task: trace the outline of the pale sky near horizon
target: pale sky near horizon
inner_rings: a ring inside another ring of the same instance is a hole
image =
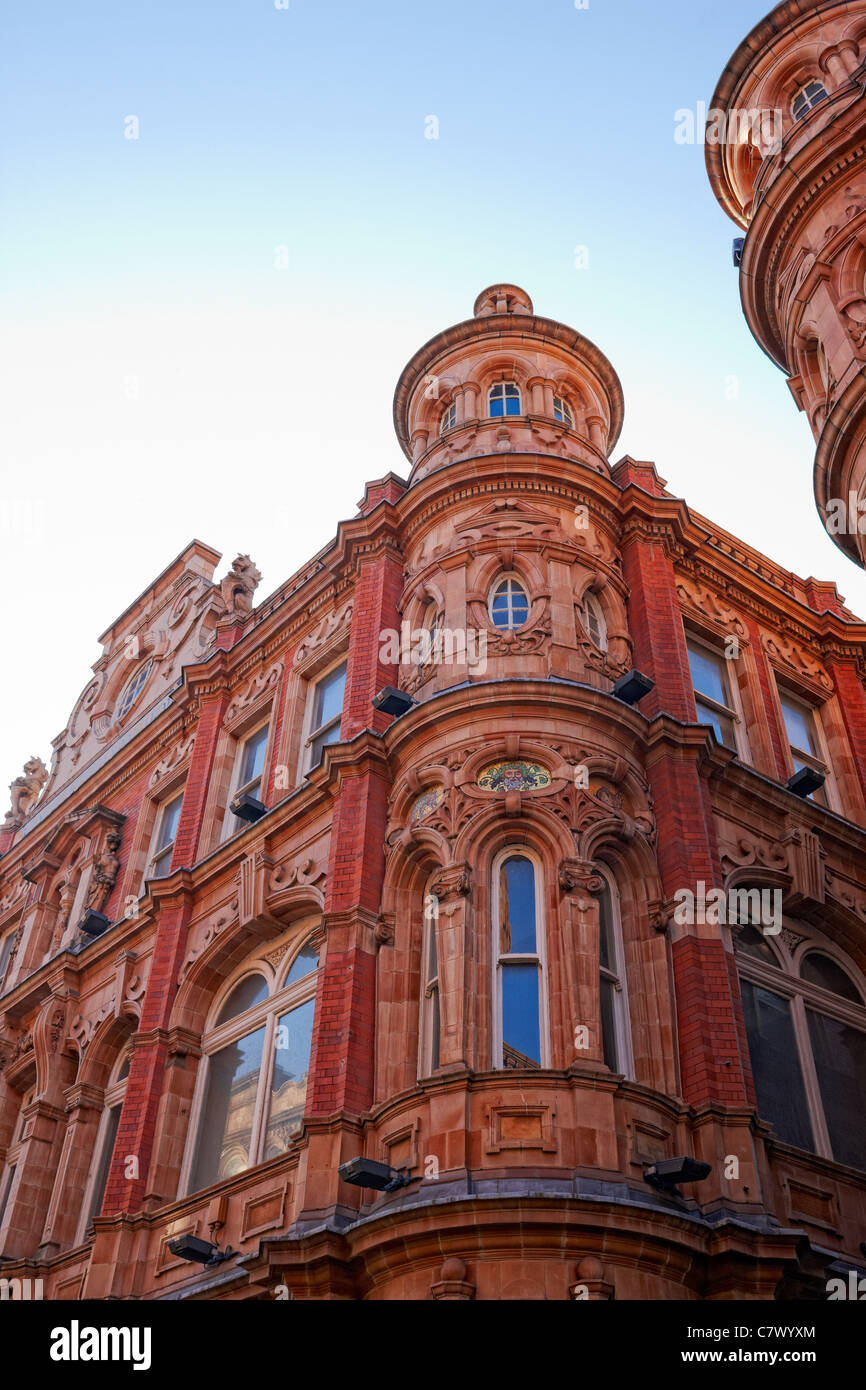
[[[46,0],[7,9],[0,19],[0,388],[0,541],[7,580],[5,676],[0,697],[0,820],[7,785],[33,753],[46,759],[100,653],[97,637],[195,535],[224,552],[220,575],[238,551],[249,551],[263,574],[260,601],[333,536],[338,520],[354,515],[366,479],[409,471],[390,424],[393,391],[404,362],[435,332],[470,315],[477,292],[500,279],[524,286],[539,312],[577,327],[607,353],[625,387],[626,425],[613,455],[648,459],[689,504],[798,574],[834,580],[854,611],[866,614],[866,578],[825,536],[812,499],[813,440],[780,372],[763,356],[743,320],[730,244],[736,232],[711,195],[701,146],[675,143],[675,112],[708,102],[730,53],[770,7],[766,0],[681,5],[670,0],[588,0],[438,0],[435,5],[394,0],[290,0],[286,10],[269,0],[150,0],[147,5]],[[588,248],[588,269],[575,268],[575,247]],[[424,138],[435,115],[440,138]]]

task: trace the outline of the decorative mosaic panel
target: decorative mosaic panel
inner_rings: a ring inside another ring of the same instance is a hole
[[[525,761],[506,761],[493,764],[484,769],[478,776],[477,783],[480,789],[494,791],[531,790],[549,787],[552,781],[549,772],[538,764]]]
[[[446,787],[438,786],[430,788],[420,795],[413,804],[410,815],[410,824],[415,825],[430,815],[442,802],[446,795]]]

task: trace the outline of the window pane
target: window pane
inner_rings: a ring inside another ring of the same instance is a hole
[[[725,706],[730,708],[730,699],[722,660],[713,656],[702,648],[688,644],[689,662],[693,686],[696,693],[700,693]]]
[[[431,1014],[431,1069],[438,1069],[440,1062],[440,1033],[441,1029],[439,993],[438,988],[433,990],[430,1000]]]
[[[156,847],[158,851],[175,840],[182,802],[182,794],[164,805],[161,811],[159,829]]]
[[[318,728],[338,716],[342,711],[346,679],[346,663],[326,675],[317,685],[313,727]]]
[[[15,935],[14,931],[7,934],[0,943],[0,987],[2,985],[7,968]]]
[[[239,781],[239,785],[244,786],[256,778],[260,778],[263,770],[268,736],[268,727],[265,726],[250,737],[244,744],[242,763]]]
[[[866,1168],[866,1035],[835,1019],[807,1010],[810,1035],[826,1121],[834,1157],[838,1161],[861,1169]]]
[[[603,1056],[605,1064],[614,1072],[619,1071],[616,1041],[616,1022],[614,992],[616,988],[612,980],[602,978],[600,982],[600,996]]]
[[[503,1038],[503,1061],[506,1068],[525,1066],[540,1066],[539,969],[535,964],[517,964],[501,966]]]
[[[335,724],[332,728],[328,730],[313,741],[311,745],[311,767],[319,763],[322,757],[324,748],[329,745],[338,742],[340,738],[340,730],[339,726]]]
[[[490,403],[490,416],[494,418],[503,416],[504,412],[504,403],[502,398],[491,398]]]
[[[99,1214],[104,1196],[116,1137],[123,1105],[115,1105],[110,1111],[102,1148],[99,1157],[99,1166],[90,1204],[87,1221],[88,1228],[94,1219]]]
[[[780,1139],[784,1142],[806,1149],[812,1149],[814,1145],[798,1053],[788,1000],[742,979],[741,989],[749,1049],[760,1116],[773,1124]]]
[[[530,861],[522,857],[512,857],[500,867],[500,954],[536,954],[535,878],[534,867]]]
[[[815,753],[814,739],[811,727],[811,713],[799,706],[790,702],[786,697],[782,696],[781,703],[785,724],[790,744],[802,752]]]
[[[268,997],[268,986],[264,977],[257,973],[245,977],[230,993],[220,1012],[216,1022],[217,1027],[242,1013]]]
[[[733,720],[724,716],[705,704],[700,700],[696,701],[698,721],[705,724],[709,724],[713,729],[719,742],[724,746],[736,752],[736,743]]]
[[[155,857],[152,863],[151,874],[151,878],[160,878],[169,874],[170,870],[172,854],[172,850],[170,848]]]
[[[13,1184],[16,1170],[16,1166],[12,1165],[9,1169],[5,1177],[5,1185],[3,1192],[2,1201],[0,1201],[0,1227],[2,1227],[8,1201]]]
[[[599,910],[599,926],[600,966],[605,969],[615,971],[615,956],[613,951],[612,932],[612,914],[609,888],[606,884],[597,895]]]
[[[315,1001],[311,1000],[279,1018],[275,1039],[276,1045],[268,1121],[265,1139],[264,1160],[274,1158],[285,1152],[289,1146],[290,1136],[298,1127],[303,1115],[306,1096]]]
[[[520,401],[518,397],[509,394],[506,400],[506,414],[509,416],[517,416],[520,412]]]
[[[300,951],[293,962],[284,984],[289,985],[313,972],[317,968],[319,957],[318,948],[312,944],[307,944]]]
[[[207,1060],[208,1074],[190,1190],[195,1191],[245,1170],[250,1164],[250,1147],[265,1031],[261,1028],[222,1049]]]
[[[762,934],[752,924],[747,924],[735,935],[735,947],[737,951],[764,961],[778,967],[779,961],[776,955]]]
[[[850,977],[836,962],[822,953],[812,952],[802,962],[801,977],[805,980],[817,985],[855,1003],[862,1004],[863,1000]]]

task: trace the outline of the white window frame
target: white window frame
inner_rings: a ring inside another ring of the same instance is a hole
[[[117,699],[115,718],[119,721],[123,721],[139,701],[146,687],[152,673],[153,665],[153,657],[148,657],[136,667],[125,682]],[[127,699],[128,692],[140,681],[135,693],[124,708],[124,703]]]
[[[341,666],[348,666],[348,652],[344,651],[330,663],[319,670],[307,680],[307,687],[301,745],[301,755],[300,778],[305,778],[315,765],[312,761],[314,740],[339,721],[341,727],[345,708],[345,688],[344,700],[339,716],[316,728],[312,727],[318,688],[321,682]]]
[[[0,995],[5,991],[5,982],[8,972],[16,935],[17,927],[12,927],[0,937]]]
[[[432,891],[432,884],[435,880],[435,874],[428,883],[423,898],[423,923],[421,947],[419,1037],[418,1074],[419,1080],[435,1074],[441,1064],[441,1026],[442,1018],[440,945],[438,935],[439,902]],[[439,1032],[440,1058],[435,1067],[433,1061],[434,1013],[437,1006],[439,1011]],[[435,941],[437,960],[437,975],[429,976],[431,938]]]
[[[452,401],[443,408],[440,423],[440,435],[443,435],[455,427],[457,422],[456,417],[457,408],[456,401]]]
[[[488,418],[495,419],[504,419],[520,417],[523,412],[522,394],[519,385],[511,379],[494,382],[488,389],[487,396]],[[501,415],[493,415],[492,408],[494,398],[502,400],[503,410]],[[518,404],[518,411],[509,413],[506,408],[508,399],[516,399]]]
[[[736,951],[737,974],[742,978],[788,1000],[816,1154],[832,1162],[839,1162],[833,1156],[808,1025],[807,1010],[823,1013],[866,1035],[866,1002],[859,1005],[801,978],[800,971],[805,957],[816,952],[825,955],[842,969],[860,995],[862,1002],[866,1000],[866,981],[854,964],[830,942],[811,929],[812,934],[799,942],[792,951],[788,949],[781,936],[764,937],[780,964],[772,965],[742,951]],[[800,938],[803,934],[803,924],[797,921],[791,924],[792,931]]]
[[[247,1174],[267,1160],[261,1156],[266,1135],[268,1103],[270,1099],[279,1017],[316,998],[321,963],[300,980],[287,987],[284,983],[300,953],[312,943],[317,943],[320,925],[317,920],[306,919],[294,925],[299,934],[275,971],[263,955],[248,957],[229,978],[213,1002],[202,1038],[202,1056],[197,1075],[177,1199],[192,1194],[190,1185],[195,1164],[198,1136],[207,1088],[210,1057],[229,1044],[257,1031],[264,1025],[265,1031],[251,1131],[249,1165],[243,1172]],[[256,1005],[219,1026],[214,1023],[229,997],[244,978],[256,974],[263,975],[268,985],[268,996]]]
[[[814,803],[836,812],[840,811],[840,801],[821,720],[820,705],[814,705],[780,682],[776,677],[776,688],[789,775],[796,773],[795,759],[823,774],[825,778],[824,788],[825,800],[816,800],[814,795],[808,799]],[[806,714],[819,752],[803,751],[791,743],[782,701],[786,701]]]
[[[714,644],[686,628],[685,633],[686,645],[701,649],[709,656],[723,664],[725,681],[731,705],[725,706],[695,687],[689,663],[689,674],[697,707],[697,722],[701,723],[699,702],[708,705],[719,715],[733,721],[735,749],[731,750],[743,761],[749,761],[749,748],[745,725],[745,720],[739,686],[736,676],[736,662]]]
[[[160,833],[165,813],[169,806],[180,798],[181,804],[178,816],[178,830],[183,809],[182,799],[184,795],[185,787],[181,787],[168,795],[157,804],[157,810],[151,837],[145,876],[145,880],[167,877],[171,871],[171,861],[177,836],[177,829],[172,840],[162,847],[157,848]],[[154,874],[154,870],[157,860],[163,860],[167,854],[169,867],[166,874]]]
[[[247,823],[239,819],[231,810],[231,802],[237,797],[244,794],[258,781],[260,793],[265,789],[268,776],[271,751],[271,720],[270,711],[236,739],[236,746],[229,791],[222,827],[221,840],[225,840],[245,828]],[[250,779],[244,784],[239,783],[247,744],[263,729],[268,729],[262,770],[258,777]],[[263,801],[263,797],[260,795],[256,798]]]
[[[615,877],[606,864],[595,862],[592,871],[603,878],[607,886],[611,908],[611,943],[615,969],[603,967],[599,958],[599,971],[613,986],[615,1042],[619,1075],[634,1078],[634,1063],[627,976],[626,969],[620,895]],[[599,1026],[603,1032],[599,992]]]
[[[799,88],[792,98],[791,103],[791,112],[795,122],[802,120],[817,106],[828,99],[829,95],[825,86],[818,78],[811,78]],[[805,100],[803,107],[798,112],[797,104],[801,97]],[[811,88],[817,88],[821,90],[812,95],[808,95]]]
[[[608,635],[607,624],[601,604],[597,596],[588,588],[581,599],[581,620],[587,635],[597,650],[606,653],[608,649]],[[599,631],[598,642],[593,636],[587,616],[587,608],[592,612]]]
[[[97,1132],[92,1155],[89,1175],[85,1190],[76,1237],[76,1244],[81,1244],[85,1241],[88,1230],[93,1218],[89,1215],[100,1170],[105,1157],[104,1150],[109,1130],[112,1110],[123,1106],[128,1082],[128,1075],[118,1080],[128,1056],[128,1048],[124,1046],[115,1062],[109,1083],[104,1093],[103,1108],[97,1128]]]
[[[498,574],[488,592],[488,614],[491,624],[495,630],[502,632],[509,631],[519,631],[527,625],[532,611],[532,599],[528,588],[522,576],[515,571]],[[495,621],[493,608],[494,600],[499,589],[506,581],[510,581],[519,586],[527,601],[527,617],[515,626],[510,623],[514,615],[513,596],[509,589],[507,610],[509,619],[509,627],[500,627]]]
[[[493,1008],[492,1013],[492,1065],[494,1070],[504,1070],[502,990],[500,940],[499,871],[504,862],[513,857],[525,858],[533,864],[535,884],[536,948],[535,954],[509,953],[507,959],[513,963],[537,964],[539,968],[539,1032],[541,1057],[538,1070],[550,1068],[549,997],[547,971],[545,896],[543,889],[543,872],[541,862],[535,852],[524,845],[510,844],[497,853],[492,863],[490,876],[492,911],[490,915],[492,927],[491,947]]]
[[[574,428],[574,418],[569,403],[563,395],[559,394],[554,394],[553,401],[554,418],[565,425],[569,428]]]
[[[0,1220],[0,1245],[11,1210],[11,1191],[20,1159],[21,1147],[26,1120],[24,1113],[36,1097],[36,1084],[32,1083],[22,1094],[18,1111],[14,1124],[12,1141],[9,1146],[0,1175],[0,1206],[2,1213]]]

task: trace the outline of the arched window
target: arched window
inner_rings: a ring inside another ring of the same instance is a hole
[[[767,937],[750,925],[740,929],[735,942],[749,1049],[760,1115],[771,1123],[782,1141],[860,1169],[866,1169],[866,1003],[854,976],[817,943],[808,940],[791,954],[781,937]]]
[[[441,1014],[437,933],[438,928],[439,906],[438,900],[429,888],[424,896],[423,917],[421,987],[419,1039],[420,1043],[419,1076],[431,1075],[440,1065]]]
[[[498,628],[504,630],[512,630],[520,627],[526,623],[529,613],[529,601],[526,591],[518,577],[514,575],[506,575],[498,579],[491,590],[489,601],[489,611],[492,622]]]
[[[573,427],[573,416],[570,408],[565,398],[560,395],[555,395],[553,399],[554,418],[566,424],[569,428]]]
[[[77,1238],[78,1244],[84,1241],[95,1217],[99,1215],[104,1197],[125,1096],[131,1055],[128,1047],[124,1047],[116,1061],[104,1096],[104,1107],[98,1128],[91,1167],[91,1172],[82,1209],[82,1216]]]
[[[500,382],[491,387],[488,397],[490,417],[517,416],[521,415],[521,400],[519,388],[512,382]]]
[[[115,716],[118,720],[123,719],[140,697],[150,676],[152,668],[152,660],[147,660],[135,670],[126,683],[117,702]]]
[[[583,625],[593,644],[602,652],[607,651],[607,627],[601,606],[595,595],[588,591],[584,596],[582,604]]]
[[[827,98],[828,94],[822,82],[815,79],[805,84],[795,95],[792,101],[792,113],[796,121],[803,118],[816,106]]]
[[[27,1117],[26,1112],[36,1096],[36,1088],[34,1083],[22,1094],[13,1129],[11,1142],[6,1152],[6,1167],[0,1169],[0,1234],[2,1234],[4,1221],[8,1210],[19,1159],[21,1142],[24,1136]]]
[[[301,1121],[305,1105],[317,977],[318,951],[309,939],[296,953],[280,962],[280,975],[275,977],[266,959],[247,962],[246,972],[219,1001],[213,1012],[213,1020],[202,1039],[203,1055],[197,1086],[185,1170],[185,1191],[194,1192],[286,1152]]]
[[[452,401],[443,410],[440,422],[440,435],[455,427],[456,423],[457,413],[456,401]]]
[[[492,884],[493,911],[494,1011],[494,1067],[509,1069],[548,1066],[545,941],[540,871],[535,861],[522,851],[508,849],[494,860]]]
[[[604,1062],[614,1072],[632,1076],[632,1057],[628,1002],[625,980],[624,956],[618,895],[611,877],[603,867],[595,865],[595,871],[604,879],[604,887],[596,894],[599,910],[599,966],[600,1010]]]

